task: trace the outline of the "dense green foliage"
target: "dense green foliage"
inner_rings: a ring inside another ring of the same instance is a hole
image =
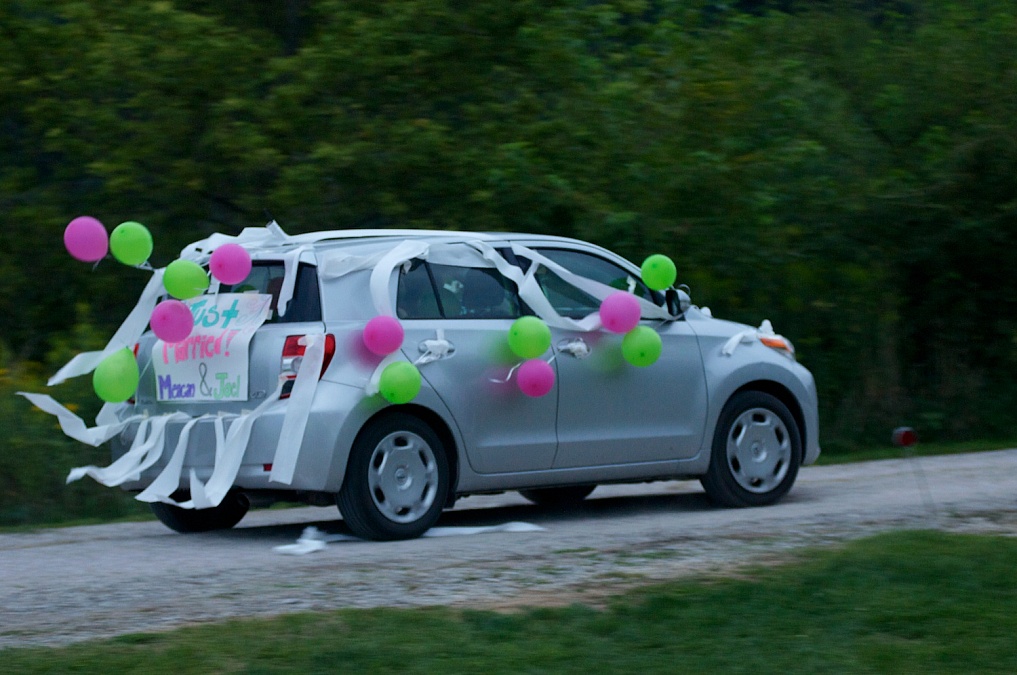
[[[1008,0],[960,2],[749,2],[733,5],[622,0],[611,2],[503,2],[286,0],[254,4],[235,0],[13,0],[0,5],[0,217],[6,244],[0,252],[0,337],[8,368],[59,367],[53,354],[80,322],[97,327],[89,338],[102,343],[131,307],[146,275],[106,260],[96,268],[70,259],[61,246],[62,229],[73,216],[91,213],[111,226],[128,219],[143,221],[156,237],[155,265],[167,264],[185,243],[215,231],[236,232],[274,216],[290,233],[365,226],[551,232],[588,238],[637,260],[657,251],[672,255],[695,300],[721,316],[757,325],[765,317],[793,341],[819,382],[825,448],[885,437],[892,426],[909,421],[928,439],[1010,434],[1017,417],[1017,268],[1011,261],[1017,238],[1017,12]],[[0,425],[14,434],[29,406],[7,402]]]
[[[928,533],[891,533],[854,543],[841,550],[810,554],[795,564],[755,572],[750,578],[670,583],[612,599],[604,611],[578,605],[567,608],[533,609],[511,614],[480,611],[378,609],[297,615],[194,627],[165,633],[131,635],[58,649],[3,650],[5,672],[158,673],[256,672],[555,673],[615,672],[630,673],[718,672],[727,673],[1012,673],[1017,666],[1017,617],[1012,610],[1017,590],[1012,571],[1017,542],[1010,538]]]

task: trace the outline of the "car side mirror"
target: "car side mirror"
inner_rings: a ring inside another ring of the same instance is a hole
[[[679,316],[685,313],[691,305],[691,299],[687,291],[683,289],[676,289],[672,287],[667,289],[665,293],[666,306],[670,314],[674,316]]]

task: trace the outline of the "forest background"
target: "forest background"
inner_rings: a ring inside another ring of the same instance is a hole
[[[0,525],[131,512],[126,495],[88,482],[62,485],[69,467],[109,461],[106,452],[70,440],[14,391],[43,391],[46,378],[77,352],[102,347],[133,305],[148,275],[107,260],[94,267],[70,259],[62,245],[62,230],[75,215],[95,215],[111,228],[124,220],[142,221],[155,235],[154,266],[166,265],[189,241],[277,219],[289,234],[335,228],[392,227],[540,232],[575,236],[607,246],[636,261],[656,251],[671,255],[696,304],[710,306],[716,316],[758,325],[765,317],[794,343],[819,384],[824,451],[842,451],[885,439],[895,424],[912,423],[927,440],[1010,437],[1017,426],[1017,12],[1012,0],[747,2],[584,1],[320,0],[9,0],[0,9]],[[54,391],[90,422],[99,406],[85,377]]]

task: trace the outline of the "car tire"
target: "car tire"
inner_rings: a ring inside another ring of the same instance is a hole
[[[710,500],[722,506],[734,507],[761,506],[775,503],[788,492],[795,481],[802,456],[801,436],[797,423],[786,406],[774,396],[760,391],[743,391],[732,396],[721,412],[713,439],[709,470],[700,479]]]
[[[562,507],[573,506],[581,502],[592,493],[597,485],[578,485],[564,487],[529,489],[518,491],[522,496],[535,504],[550,507]]]
[[[174,505],[158,502],[150,504],[151,510],[164,525],[179,533],[196,533],[233,528],[248,512],[250,504],[246,496],[237,490],[230,490],[219,505],[205,509],[186,509]],[[172,495],[179,501],[188,497],[185,493]]]
[[[351,531],[358,537],[374,540],[398,540],[418,537],[434,525],[442,511],[448,494],[449,470],[446,449],[436,433],[428,424],[415,416],[400,412],[387,414],[362,429],[353,445],[342,487],[336,498],[338,508]]]

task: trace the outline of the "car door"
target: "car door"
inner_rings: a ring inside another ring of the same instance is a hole
[[[512,322],[521,315],[521,306],[515,285],[492,268],[459,266],[415,260],[401,269],[398,282],[396,312],[405,330],[404,350],[410,355],[426,353],[431,340],[445,339],[450,345],[450,351],[440,359],[420,366],[421,374],[450,410],[464,440],[467,458],[473,471],[485,474],[542,470],[551,468],[556,448],[555,428],[557,408],[556,391],[536,399],[523,395],[509,373],[517,361],[508,348],[507,335]]]
[[[705,376],[695,334],[687,323],[680,319],[673,321],[644,319],[640,322],[661,334],[663,348],[659,360],[648,367],[636,367],[626,362],[621,353],[622,336],[601,329],[589,332],[552,328],[558,375],[558,447],[553,468],[564,468],[673,460],[694,456],[701,446],[707,410]],[[636,273],[592,248],[588,251],[538,246],[533,249],[574,273],[633,293],[656,303],[664,299],[641,283]],[[546,296],[561,316],[579,319],[599,310],[599,300],[568,284],[547,268],[538,270],[536,278]]]

